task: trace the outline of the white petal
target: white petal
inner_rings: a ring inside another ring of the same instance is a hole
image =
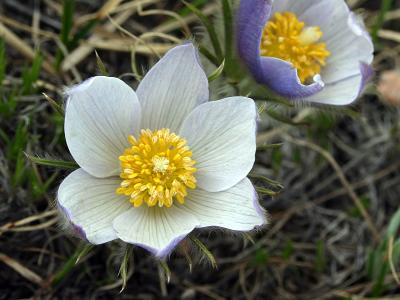
[[[192,214],[187,212],[180,204],[175,204],[169,208],[151,207],[150,209],[147,205],[143,205],[138,208],[132,208],[128,211],[115,219],[113,225],[118,237],[125,242],[135,244],[148,250],[158,257],[164,257],[170,253],[180,241],[196,227],[200,223]]]
[[[70,174],[60,185],[57,198],[58,204],[62,209],[67,217],[75,227],[80,228],[88,241],[94,244],[99,244],[107,242],[117,238],[112,226],[112,221],[120,214],[130,209],[131,205],[126,197],[117,195],[115,192],[121,181],[117,178],[112,178],[100,179],[91,176],[81,169],[78,169]]]
[[[212,192],[228,189],[243,179],[249,172],[254,164],[256,147],[256,119],[257,113],[254,101],[248,98],[242,97],[233,97],[211,102],[202,105],[196,108],[183,123],[180,135],[186,139],[190,148],[193,153],[193,159],[197,162],[195,166],[198,170],[195,174],[199,187]]]
[[[118,158],[129,145],[127,139],[129,134],[137,134],[140,122],[140,105],[134,91],[127,84],[116,78],[99,76],[90,79],[66,92],[69,95],[66,107],[65,126],[65,134],[68,147],[72,155],[78,164],[87,172],[96,177],[105,177],[118,174],[119,170],[119,162]]]
[[[200,222],[200,227],[216,226],[239,231],[248,231],[267,223],[266,214],[263,209],[259,204],[257,194],[249,179],[246,178],[226,191],[218,192],[209,192],[199,189],[191,190],[185,200],[184,206],[189,212],[193,213]]]
[[[291,11],[295,13],[301,21],[305,22],[306,26],[320,26],[323,36],[321,41],[326,43],[328,49],[331,53],[326,62],[326,66],[322,68],[321,75],[322,79],[326,85],[334,84],[335,86],[343,84],[337,82],[346,78],[357,77],[360,73],[360,62],[370,64],[373,59],[373,43],[360,22],[355,22],[355,17],[350,11],[344,0],[306,0],[298,1],[284,0],[274,2],[274,12],[279,11]],[[351,103],[358,95],[361,86],[356,84],[351,92],[353,99],[339,99],[339,103],[334,103],[334,101],[316,101],[319,102],[336,104]],[[312,98],[322,99],[321,92],[308,100],[313,101]],[[349,95],[350,88],[345,92]]]
[[[183,120],[196,106],[207,101],[209,97],[208,84],[207,77],[199,63],[197,51],[192,44],[186,44],[174,48],[167,53],[146,75],[139,85],[137,92],[142,108],[142,128],[154,130],[164,128],[168,128],[174,132],[178,131]]]
[[[336,82],[328,84],[325,87],[322,91],[304,100],[308,101],[325,104],[336,105],[347,105],[353,102],[359,96],[362,85],[362,78],[361,74]]]
[[[327,47],[331,54],[326,61],[326,65],[322,70],[321,74],[323,81],[327,84],[359,74],[359,66],[360,62],[371,64],[373,57],[373,45],[368,35],[358,22],[354,22],[355,19],[344,0],[309,0],[307,1],[296,1],[297,4],[290,7],[290,10],[296,12],[300,20],[305,22],[306,26],[316,26],[320,27],[323,33],[322,42],[326,43]]]
[[[273,4],[271,17],[272,16],[277,12],[286,12],[286,11],[295,13],[298,17],[302,15],[311,7],[320,3],[320,2],[327,1],[332,1],[330,0],[303,0],[299,1],[287,0],[275,0]]]

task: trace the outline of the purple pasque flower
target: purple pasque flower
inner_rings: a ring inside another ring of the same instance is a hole
[[[373,58],[373,44],[361,21],[349,9],[344,0],[241,0],[237,18],[237,43],[239,54],[258,83],[265,85],[280,95],[290,99],[334,105],[346,105],[355,101],[373,75],[371,65]]]

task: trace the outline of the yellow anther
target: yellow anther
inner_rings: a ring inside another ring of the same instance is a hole
[[[192,158],[192,154],[184,139],[166,129],[162,129],[154,131],[148,130],[141,130],[141,136],[137,139],[132,136],[127,137],[131,147],[127,148],[119,158],[122,170],[120,176],[122,180],[120,186],[116,189],[116,193],[128,196],[133,206],[138,207],[145,203],[150,207],[154,206],[165,207],[171,207],[175,199],[182,205],[187,194],[187,188],[192,189],[196,188],[196,180],[193,174],[197,169],[193,167],[196,163]]]

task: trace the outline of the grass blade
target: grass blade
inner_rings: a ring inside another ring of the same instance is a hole
[[[208,248],[197,238],[193,236],[189,236],[192,241],[198,248],[202,253],[208,260],[213,268],[216,269],[217,269],[217,264],[215,258]]]
[[[34,90],[34,84],[38,79],[40,75],[41,67],[42,67],[43,59],[42,55],[40,53],[36,53],[35,57],[30,68],[24,70],[22,75],[23,85],[22,90],[22,94],[26,95],[31,94]]]
[[[128,244],[125,250],[125,252],[119,271],[119,275],[121,276],[122,282],[122,286],[120,292],[121,293],[125,288],[127,283],[128,277],[128,273],[130,258],[132,254],[132,249]]]
[[[374,42],[376,43],[378,39],[378,31],[382,28],[385,18],[386,15],[390,10],[393,4],[393,0],[384,0],[381,2],[381,6],[380,11],[378,15],[378,17],[372,31],[372,37]]]
[[[210,52],[207,48],[201,45],[199,47],[200,54],[201,53],[211,62],[216,66],[218,67],[220,65],[217,57]]]
[[[32,162],[36,164],[41,165],[59,168],[66,169],[71,169],[75,170],[75,169],[79,168],[78,164],[74,163],[76,162],[59,160],[47,159],[38,157],[25,153],[25,156]]]
[[[223,59],[223,55],[219,39],[215,30],[215,29],[209,19],[197,8],[191,4],[185,1],[182,2],[200,19],[200,20],[205,27],[208,33],[215,52],[216,56],[217,57],[219,62],[218,64],[219,66]]]
[[[73,26],[73,20],[75,8],[75,0],[64,0],[63,3],[62,28],[61,26],[60,39],[62,43],[63,43],[67,50],[70,50],[70,37]],[[64,57],[63,51],[59,48],[57,51],[55,62],[56,67],[58,70]]]
[[[232,7],[230,1],[231,0],[222,0],[222,4],[224,20],[225,45],[225,59],[227,62],[227,66],[231,66],[232,59],[233,55],[233,34],[234,36],[233,27],[233,20]]]
[[[225,60],[223,60],[223,61],[219,67],[211,73],[208,77],[208,81],[211,82],[217,79],[223,72],[225,65]]]
[[[46,94],[44,93],[42,93],[42,94],[49,103],[53,109],[57,112],[62,116],[64,116],[64,111],[62,107],[53,99]]]
[[[98,54],[98,53],[99,52],[95,51],[96,59],[97,66],[99,71],[101,75],[106,76],[110,75],[109,74],[103,62]]]
[[[0,88],[2,84],[2,83],[5,78],[6,64],[7,64],[6,57],[5,48],[5,44],[3,39],[0,39]]]
[[[50,281],[52,286],[54,286],[61,282],[73,269],[83,256],[87,254],[93,247],[92,245],[86,245],[86,244],[79,247],[78,247],[74,254],[71,256],[59,270],[55,275],[53,275]]]

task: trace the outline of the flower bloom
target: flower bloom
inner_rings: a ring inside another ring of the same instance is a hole
[[[128,243],[139,245],[159,257],[167,256],[179,242],[195,228],[214,226],[240,231],[248,231],[266,223],[265,213],[258,202],[257,195],[247,175],[254,164],[256,147],[256,107],[253,100],[243,97],[235,97],[209,102],[208,80],[198,61],[197,52],[192,44],[186,44],[172,49],[151,69],[140,83],[136,92],[119,79],[111,77],[94,77],[67,91],[68,96],[65,119],[65,134],[68,147],[72,155],[81,168],[71,173],[61,184],[58,191],[58,204],[77,232],[92,244],[101,244],[118,238]]]
[[[241,0],[237,18],[237,38],[239,54],[256,80],[258,82],[267,86],[277,93],[290,99],[336,105],[344,105],[352,103],[361,93],[367,82],[371,79],[373,72],[370,66],[373,59],[373,44],[361,21],[351,12],[343,0]]]

